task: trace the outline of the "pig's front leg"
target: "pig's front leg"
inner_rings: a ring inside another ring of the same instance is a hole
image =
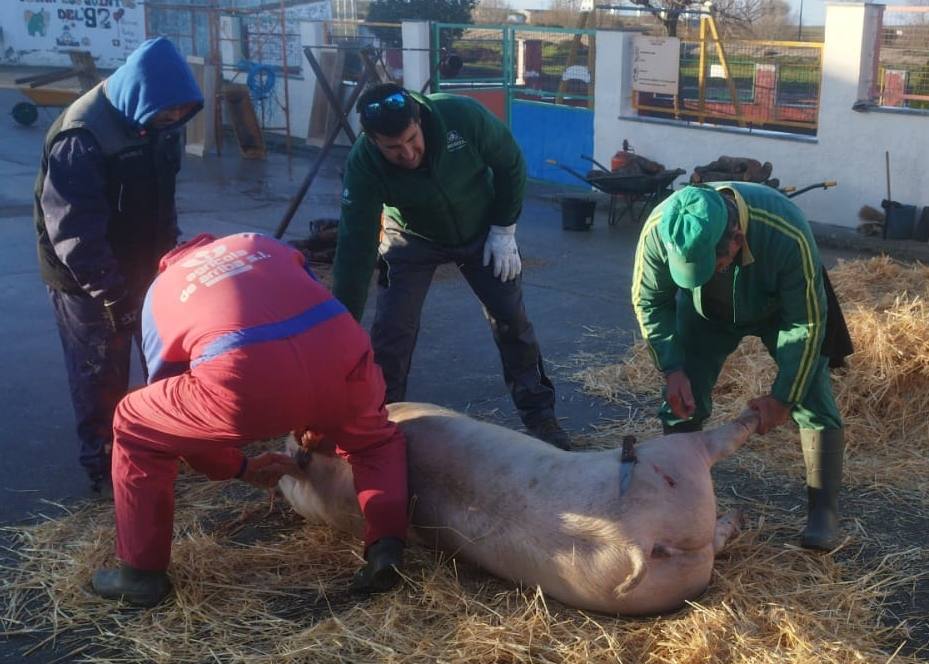
[[[744,517],[740,510],[735,509],[718,518],[715,529],[713,546],[714,554],[718,554],[725,546],[728,541],[735,535],[739,533],[744,526]]]
[[[728,424],[697,435],[703,436],[704,443],[710,466],[721,460],[735,453],[747,440],[751,435],[755,433],[760,422],[759,416],[753,411],[746,409],[733,421]]]

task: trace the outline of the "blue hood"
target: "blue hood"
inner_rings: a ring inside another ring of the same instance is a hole
[[[187,121],[203,107],[202,94],[187,63],[170,40],[162,37],[144,41],[106,81],[106,95],[111,103],[138,131],[159,112],[166,108],[192,102],[197,102],[197,108],[182,120],[178,125]]]

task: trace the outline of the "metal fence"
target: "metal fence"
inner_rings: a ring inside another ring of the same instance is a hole
[[[433,68],[436,72],[436,87],[440,89],[479,87],[503,87],[509,80],[511,69],[510,41],[507,37],[508,28],[496,26],[481,27],[452,24],[435,24],[433,30]]]
[[[511,99],[521,99],[554,104],[593,107],[594,89],[594,30],[524,26],[470,26],[455,24],[436,24],[433,35],[433,64],[437,89],[503,88]]]
[[[515,65],[515,75],[512,93],[515,98],[551,103],[593,108],[594,94],[595,60],[594,34],[592,30],[521,27],[513,30]]]
[[[325,43],[341,47],[344,51],[345,62],[341,79],[348,82],[356,82],[360,80],[364,69],[364,63],[361,57],[361,49],[366,50],[374,64],[382,74],[394,82],[403,83],[403,60],[402,25],[398,23],[376,22],[335,19],[324,21]]]
[[[167,36],[184,55],[189,55],[211,58],[217,55],[218,27],[218,8],[204,4],[198,5],[180,2],[166,2],[150,0],[144,4],[146,37]]]
[[[146,36],[165,36],[171,39],[184,55],[203,57],[206,63],[217,65],[220,78],[226,83],[247,85],[260,125],[267,130],[280,130],[290,135],[290,81],[312,75],[304,56],[300,28],[301,21],[317,20],[324,25],[323,43],[315,46],[330,45],[343,47],[344,57],[334,75],[347,83],[360,79],[363,66],[359,51],[364,47],[371,47],[375,63],[393,80],[402,81],[402,59],[401,28],[400,24],[366,23],[355,20],[331,20],[327,12],[320,16],[320,3],[311,1],[259,2],[187,3],[182,0],[150,0],[146,4]],[[218,96],[223,96],[222,86],[217,86]]]
[[[929,7],[917,6],[887,6],[883,11],[879,45],[879,81],[880,91],[879,104],[885,107],[929,110]]]
[[[768,41],[734,41],[716,42],[705,35],[703,40],[681,42],[680,49],[678,94],[633,93],[633,104],[639,115],[696,122],[759,128],[790,133],[814,135],[817,131],[822,72],[822,44],[810,42]]]
[[[176,3],[151,0],[145,4],[147,37],[164,36],[172,40],[184,55],[202,57],[206,63],[216,65],[219,77],[226,82],[247,84],[262,128],[269,130],[282,130],[289,136],[289,79],[302,76],[303,57],[300,48],[300,35],[296,26],[302,7],[297,5],[243,7],[219,6],[214,3]],[[233,30],[227,34],[223,29],[225,19],[231,19]],[[221,86],[216,86],[218,98],[223,94]]]

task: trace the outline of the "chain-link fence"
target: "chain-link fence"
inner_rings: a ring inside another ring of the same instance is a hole
[[[879,65],[880,105],[885,107],[929,110],[929,7],[913,6],[887,6],[883,11],[879,51]]]
[[[817,129],[822,72],[822,44],[806,42],[764,41],[731,41],[717,42],[707,37],[703,41],[681,41],[680,49],[678,94],[674,95],[638,92],[633,94],[634,105],[640,115],[718,124],[760,128],[798,134],[815,134]]]

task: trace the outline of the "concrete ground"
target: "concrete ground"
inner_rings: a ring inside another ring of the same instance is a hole
[[[84,496],[86,481],[77,462],[77,447],[61,347],[45,288],[38,274],[32,218],[32,190],[43,137],[53,115],[43,112],[37,125],[24,129],[7,117],[0,119],[3,139],[0,143],[0,332],[6,340],[0,353],[5,379],[0,387],[0,402],[6,415],[2,432],[4,453],[0,459],[0,522],[18,521],[43,510],[48,502],[66,501]],[[600,352],[608,345],[593,329],[631,328],[634,321],[627,299],[636,230],[625,224],[610,228],[599,218],[590,232],[562,231],[559,211],[552,202],[533,196],[526,201],[518,237],[525,259],[524,286],[526,303],[558,391],[558,413],[567,429],[579,431],[615,410],[578,392],[565,378],[571,371],[565,366],[578,351]],[[483,414],[498,412],[500,421],[519,426],[503,383],[498,357],[479,305],[456,271],[441,271],[429,292],[407,397]],[[273,233],[308,168],[311,157],[271,153],[267,161],[242,160],[235,145],[228,141],[222,157],[186,158],[179,180],[178,210],[185,238],[204,231],[222,235],[245,230]],[[284,238],[306,237],[310,219],[338,216],[338,168],[345,153],[335,155],[317,179]],[[17,93],[1,91],[0,108],[11,108]],[[373,296],[364,320],[367,326],[372,318]]]
[[[37,125],[21,128],[5,113],[22,97],[14,91],[0,90],[0,231],[0,338],[4,339],[0,353],[4,379],[0,385],[0,450],[0,524],[19,523],[39,515],[60,513],[52,504],[69,504],[88,497],[87,480],[77,461],[78,450],[61,347],[46,291],[38,273],[32,217],[32,191],[43,138],[56,113],[42,110]],[[563,232],[557,205],[539,195],[527,198],[518,237],[526,264],[523,282],[527,307],[537,332],[558,397],[557,413],[569,431],[582,431],[601,418],[621,415],[617,409],[583,394],[568,379],[570,358],[580,351],[603,352],[612,344],[599,333],[609,329],[633,329],[628,291],[636,231],[628,225],[609,227],[601,216],[590,232]],[[454,270],[443,270],[436,278],[425,305],[421,332],[409,384],[408,399],[428,401],[494,418],[513,427],[520,426],[503,382],[498,356],[478,302]],[[267,161],[242,160],[233,141],[228,139],[222,157],[186,158],[179,178],[178,211],[185,238],[204,231],[220,235],[244,231],[273,233],[311,163],[312,156],[271,153]],[[338,216],[339,172],[345,154],[343,150],[330,158],[290,225],[285,240],[306,237],[311,219]],[[19,661],[17,641],[0,642],[0,660]],[[373,311],[372,296],[364,322],[369,326]],[[551,194],[551,189],[539,188],[537,194]],[[40,652],[29,661],[42,661]]]
[[[87,481],[77,462],[78,451],[60,344],[48,299],[38,273],[32,219],[32,189],[43,137],[54,113],[42,112],[38,125],[23,129],[7,116],[0,117],[0,353],[3,380],[0,384],[0,450],[0,524],[20,523],[41,514],[58,514],[52,503],[68,504],[87,497]],[[624,416],[624,411],[582,393],[569,379],[579,352],[617,355],[636,329],[629,300],[630,276],[638,228],[625,221],[608,227],[603,204],[590,232],[564,231],[551,188],[533,186],[521,216],[518,238],[526,262],[523,280],[526,303],[558,394],[557,412],[569,432],[584,433],[600,420]],[[407,398],[433,402],[519,426],[501,376],[499,361],[479,305],[461,278],[443,271],[428,295]],[[249,230],[272,233],[309,167],[311,156],[272,153],[266,161],[244,161],[230,140],[222,157],[186,158],[179,182],[178,209],[185,238],[206,231],[219,235]],[[336,216],[339,190],[338,171],[345,152],[338,153],[326,165],[290,226],[287,238],[305,237],[310,219]],[[0,661],[21,661],[22,642],[0,640]],[[0,109],[9,109],[19,98],[16,92],[0,91]],[[39,653],[28,661],[50,661],[55,655]],[[828,261],[849,252],[823,251]],[[372,299],[364,322],[370,324]]]

